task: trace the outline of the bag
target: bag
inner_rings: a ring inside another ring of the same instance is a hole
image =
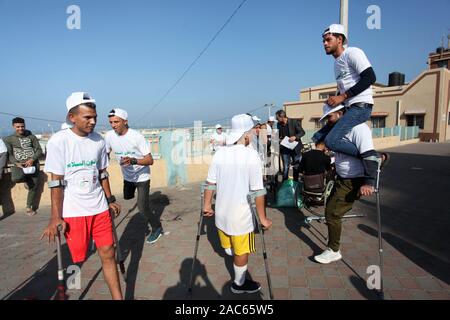
[[[303,207],[303,203],[301,193],[302,184],[290,179],[289,179],[284,181],[278,190],[276,196],[276,204],[272,207],[295,208],[299,208],[299,209]]]

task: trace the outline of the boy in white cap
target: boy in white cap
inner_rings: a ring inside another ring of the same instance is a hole
[[[226,144],[226,135],[227,134],[223,133],[223,129],[221,125],[220,124],[216,124],[215,129],[217,130],[212,134],[210,140],[211,146],[214,152],[218,150],[218,149]]]
[[[205,189],[204,210],[205,217],[215,215],[215,223],[217,227],[221,244],[227,254],[233,256],[235,277],[230,290],[234,293],[253,293],[260,290],[260,284],[246,278],[247,265],[249,254],[255,251],[255,245],[254,234],[255,224],[247,198],[248,192],[264,189],[260,159],[257,152],[253,149],[247,147],[252,139],[254,123],[250,115],[242,114],[233,116],[231,133],[227,136],[227,146],[218,150],[214,156],[208,172],[207,183],[211,185],[216,185],[216,213],[212,208],[212,201],[213,191]],[[272,220],[267,219],[265,211],[264,196],[260,196],[255,199],[258,215],[264,228],[270,228]]]
[[[116,215],[120,214],[120,206],[111,192],[107,171],[108,159],[105,141],[98,133],[94,132],[97,117],[95,101],[86,92],[74,92],[67,98],[66,105],[68,113],[67,118],[73,127],[58,131],[48,140],[46,161],[44,170],[51,175],[49,183],[51,190],[51,219],[41,238],[47,238],[50,243],[57,234],[57,227],[61,225],[74,263],[79,263],[85,260],[91,236],[95,242],[102,263],[103,273],[113,299],[118,300],[123,299],[120,285],[116,261],[111,218],[110,212]]]
[[[351,210],[354,202],[358,200],[361,196],[369,196],[374,193],[378,164],[380,160],[369,161],[374,165],[368,167],[369,170],[367,175],[363,159],[340,152],[335,152],[335,165],[337,176],[332,192],[326,203],[325,214],[328,231],[328,242],[327,247],[321,254],[314,257],[316,261],[323,264],[327,264],[341,259],[340,245],[342,218],[347,212]],[[352,128],[350,132],[345,135],[349,142],[353,144],[360,154],[375,154],[371,131],[369,127],[365,122]],[[323,108],[324,114],[320,121],[327,119],[328,125],[334,126],[344,119],[345,111],[344,105],[340,105],[333,107],[325,104]]]
[[[134,199],[136,188],[138,195],[137,203],[140,213],[144,215],[151,227],[151,233],[147,239],[147,243],[155,243],[163,234],[162,226],[160,220],[154,215],[150,209],[150,202],[149,198],[151,175],[150,166],[154,163],[149,144],[143,135],[128,127],[128,114],[125,110],[118,108],[113,108],[108,115],[109,122],[113,130],[108,131],[105,137],[108,153],[113,152],[121,166],[124,181],[123,190],[124,200]]]

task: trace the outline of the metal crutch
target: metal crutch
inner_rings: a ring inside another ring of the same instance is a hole
[[[205,190],[216,190],[216,186],[214,185],[210,185],[206,183],[202,183],[201,186],[201,197],[200,212],[200,216],[198,224],[198,229],[196,237],[196,242],[192,264],[190,277],[188,293],[192,295],[193,279],[194,281],[193,276],[196,259],[198,251],[200,237],[204,214],[203,212],[204,204],[204,194]]]
[[[58,300],[66,300],[66,290],[65,283],[64,270],[62,260],[61,244],[60,235],[62,230],[62,226],[61,224],[57,226],[56,244],[57,246],[57,255],[58,273],[57,271],[58,277],[57,291],[56,298]]]
[[[260,196],[264,196],[267,192],[266,189],[262,189],[264,190],[253,191],[255,192],[250,192],[247,197],[250,204],[251,210],[256,220],[258,225],[258,229],[260,230],[262,241],[263,255],[265,266],[267,278],[270,299],[273,300],[273,295],[270,275],[268,263],[267,258],[266,248],[264,236],[264,232],[265,232],[258,215],[257,212],[255,199]]]
[[[126,282],[126,271],[122,254],[120,247],[119,240],[117,234],[114,218],[114,215],[110,209],[110,212],[112,226],[113,234],[116,247],[117,260],[119,264],[119,268],[122,275],[124,281]]]
[[[382,235],[381,215],[380,202],[380,196],[379,189],[380,185],[379,183],[381,168],[381,161],[379,161],[378,166],[377,173],[376,186],[375,190],[376,196],[377,216],[378,230],[379,254],[379,258],[380,278],[380,287],[379,291],[381,299],[384,300],[383,277],[383,258]]]

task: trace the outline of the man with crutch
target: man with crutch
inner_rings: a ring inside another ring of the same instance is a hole
[[[41,239],[45,237],[49,242],[54,240],[55,236],[59,236],[59,228],[65,236],[74,264],[85,261],[91,237],[94,239],[102,264],[104,276],[113,300],[123,300],[115,256],[113,228],[110,212],[115,216],[119,215],[121,207],[111,193],[107,170],[108,160],[105,141],[98,133],[94,132],[97,117],[95,101],[86,92],[74,92],[67,98],[66,105],[68,111],[67,118],[73,126],[69,129],[59,131],[51,137],[47,145],[47,156],[44,170],[51,176],[48,184],[51,189],[51,216],[49,224],[42,234]]]
[[[212,208],[212,199],[214,191],[206,188],[204,198],[204,210],[205,216],[211,216],[215,214],[215,224],[218,229],[219,236],[222,247],[228,255],[233,256],[235,277],[230,290],[237,294],[258,292],[261,288],[259,283],[246,278],[246,274],[249,254],[255,251],[255,238],[254,234],[255,226],[251,210],[247,197],[250,191],[264,190],[262,175],[261,161],[257,151],[247,147],[252,142],[254,123],[250,115],[242,114],[233,117],[231,121],[232,129],[226,140],[227,146],[218,150],[214,156],[208,172],[207,183],[216,186],[216,200],[215,213]],[[272,225],[272,221],[266,217],[264,194],[255,198],[257,213],[263,228],[268,229]]]
[[[355,145],[360,154],[373,154],[373,160],[369,161],[369,165],[363,165],[363,159],[335,151],[335,165],[337,177],[331,194],[327,201],[325,211],[325,216],[328,229],[328,242],[327,247],[321,254],[314,257],[317,262],[325,264],[340,260],[342,257],[340,250],[340,241],[342,229],[342,219],[345,214],[352,209],[353,204],[362,196],[369,196],[376,192],[375,187],[377,183],[377,174],[383,164],[382,161],[389,158],[385,152],[380,158],[375,152],[370,128],[365,122],[352,128],[350,132],[345,136],[347,140]],[[335,107],[325,104],[323,108],[324,114],[321,120],[327,119],[329,126],[333,126],[342,118],[345,111],[344,105],[339,105]]]

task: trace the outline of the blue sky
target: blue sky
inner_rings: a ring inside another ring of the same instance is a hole
[[[85,1],[43,0],[38,1],[0,0],[0,38],[2,42],[0,53],[0,111],[29,116],[63,121],[65,114],[65,99],[73,91],[88,91],[97,101],[100,124],[107,124],[106,112],[116,106],[128,109],[130,116],[130,125],[160,125],[188,123],[198,120],[208,121],[255,109],[267,103],[274,103],[280,108],[283,102],[298,100],[299,89],[333,81],[333,59],[325,55],[321,43],[321,32],[331,23],[339,21],[339,0],[310,1],[306,0],[248,0],[201,58],[179,84],[153,112],[147,113],[174,83],[210,40],[236,8],[243,0],[149,0],[111,1],[95,0]],[[349,45],[363,48],[373,65],[379,82],[386,83],[391,71],[405,72],[407,81],[414,79],[426,68],[427,55],[440,45],[442,36],[449,32],[450,0],[350,0],[349,21]],[[81,10],[81,30],[70,30],[66,28],[67,6],[77,4]],[[378,5],[381,10],[381,30],[369,30],[365,23],[369,16],[366,12],[368,5]],[[48,122],[29,119],[26,124],[37,133],[48,128]],[[0,135],[9,131],[11,116],[0,115]],[[267,110],[261,109],[257,114],[266,118]]]

